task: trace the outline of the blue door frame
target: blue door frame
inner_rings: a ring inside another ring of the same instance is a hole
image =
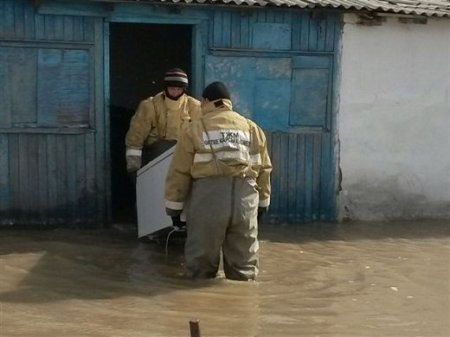
[[[150,4],[111,2],[110,7],[96,2],[52,1],[37,2],[36,8],[27,0],[4,0],[1,8],[3,20],[0,24],[0,85],[5,88],[15,88],[0,95],[0,142],[4,150],[0,156],[0,212],[3,224],[103,224],[109,222],[111,204],[109,148],[109,65],[108,26],[110,22],[125,22],[192,25],[192,94],[199,96],[205,84],[213,80],[224,80],[231,89],[236,110],[260,124],[266,132],[274,166],[272,204],[266,221],[276,223],[296,223],[335,219],[336,170],[334,105],[340,14],[293,9],[210,6],[154,6]],[[14,92],[21,92],[19,99]]]

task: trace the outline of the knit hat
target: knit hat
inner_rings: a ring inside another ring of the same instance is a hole
[[[181,87],[186,88],[188,85],[188,79],[187,75],[184,71],[179,68],[172,68],[165,73],[164,79],[164,83],[165,87]]]
[[[220,99],[228,99],[232,98],[227,88],[224,83],[217,81],[208,85],[204,90],[202,94],[202,97],[207,99],[210,101],[212,101]]]

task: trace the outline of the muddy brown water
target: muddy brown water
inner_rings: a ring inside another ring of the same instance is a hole
[[[260,274],[256,282],[228,281],[221,276],[216,280],[194,281],[183,278],[182,240],[174,239],[167,247],[163,244],[138,240],[133,230],[71,230],[67,229],[45,230],[0,230],[0,337],[80,337],[84,336],[145,337],[190,336],[189,320],[199,319],[201,337],[249,337],[346,336],[450,337],[450,225],[448,221],[418,222],[322,224],[304,224],[296,226],[261,226]]]

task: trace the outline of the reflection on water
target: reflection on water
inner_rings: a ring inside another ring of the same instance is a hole
[[[93,231],[55,230],[48,231],[0,230],[0,337],[104,336],[137,337],[189,336],[189,319],[200,319],[201,337],[250,337],[345,336],[450,337],[450,224],[442,222],[387,223],[373,223],[325,224],[312,224],[284,227],[262,227],[260,231],[261,247],[261,271],[257,282],[239,282],[222,279],[194,282],[182,276],[182,246],[178,240],[170,243],[167,257],[164,245],[139,241],[135,233],[114,231]]]

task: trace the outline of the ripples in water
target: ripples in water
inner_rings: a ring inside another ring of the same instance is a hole
[[[134,232],[55,230],[49,231],[0,231],[0,336],[31,336],[35,337],[70,336],[189,336],[189,319],[199,319],[202,336],[235,337],[346,336],[446,337],[450,336],[450,293],[449,289],[450,271],[449,224],[445,222],[320,224],[279,227],[261,226],[260,276],[256,282],[227,281],[222,275],[216,280],[191,281],[183,277],[183,248],[180,242],[169,243],[167,254],[163,245],[137,240]]]

